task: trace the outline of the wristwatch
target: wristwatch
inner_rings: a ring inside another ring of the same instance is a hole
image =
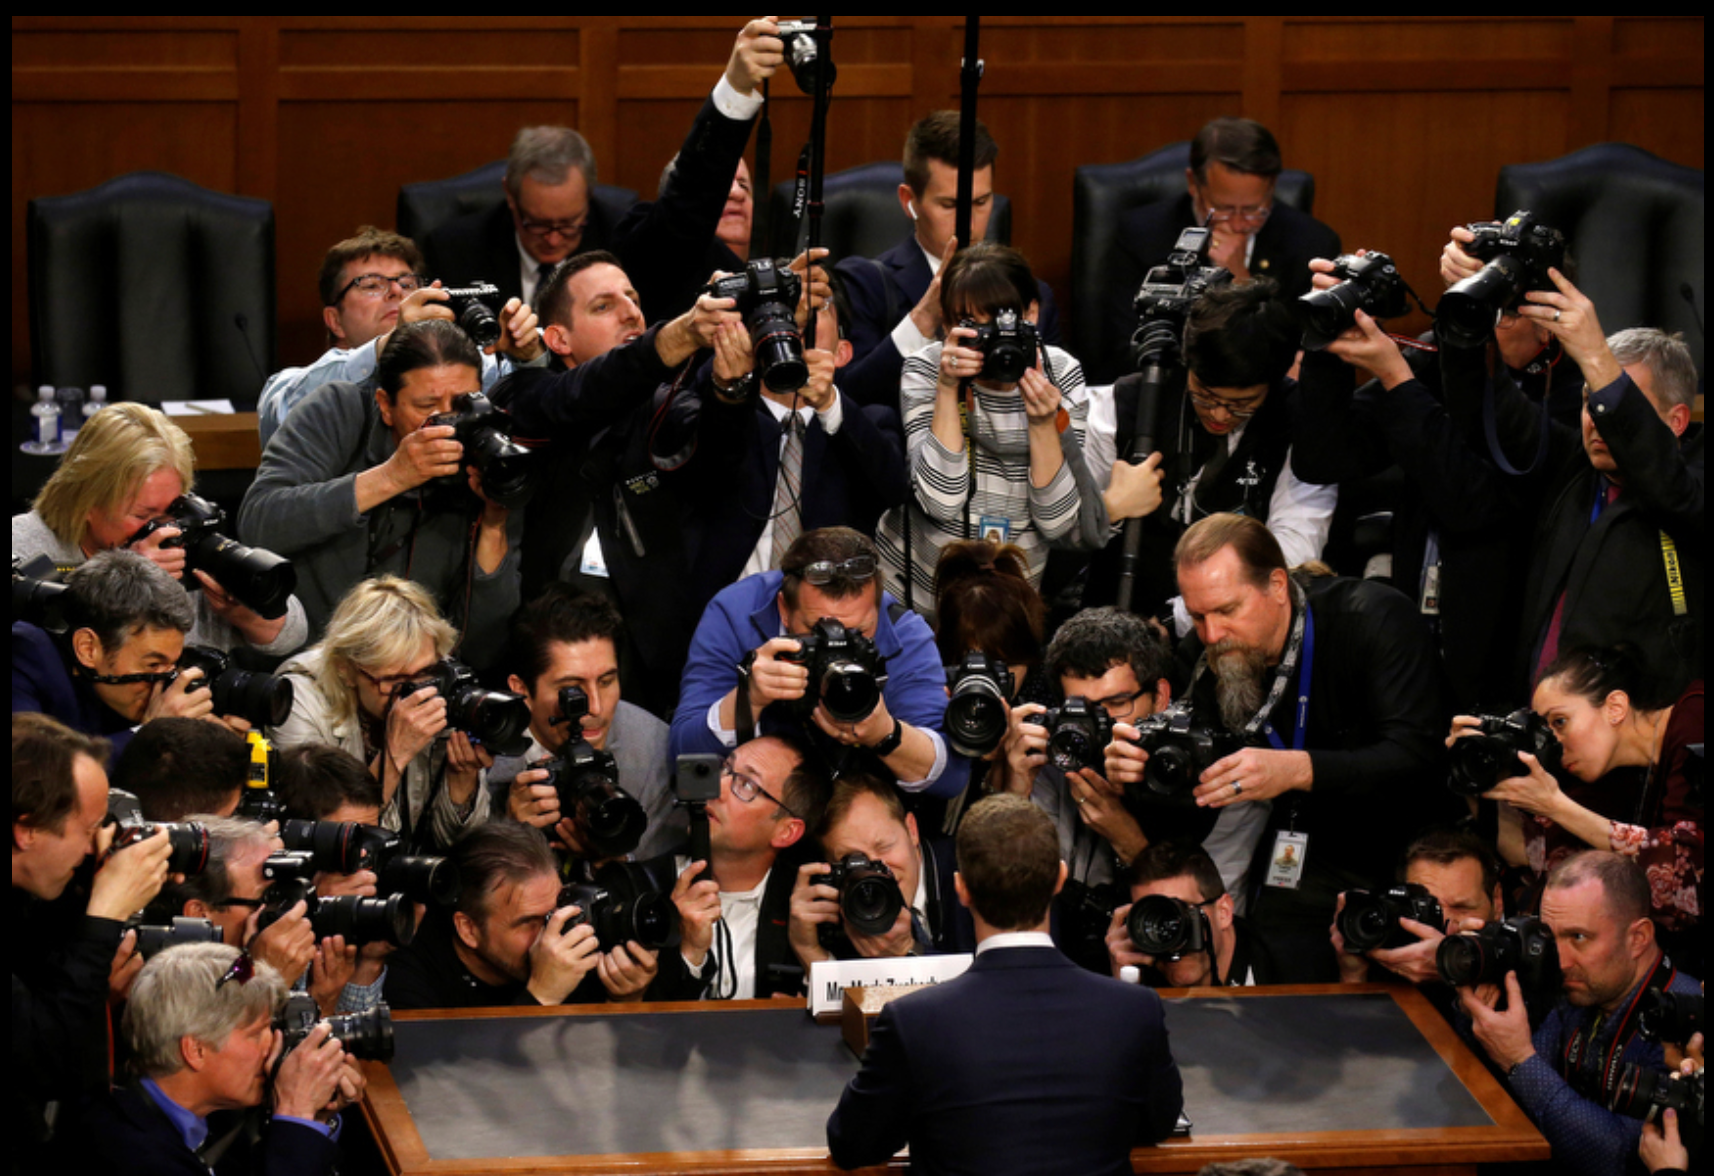
[[[892,730],[888,735],[867,749],[880,758],[884,759],[898,750],[902,743],[904,735],[902,722],[895,716]]]

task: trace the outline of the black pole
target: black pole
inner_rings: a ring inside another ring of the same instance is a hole
[[[769,79],[764,79],[761,84],[763,103],[756,135],[755,166],[753,198],[756,204],[750,256],[773,256],[771,217],[771,143],[772,139],[770,94]]]
[[[964,52],[961,67],[961,105],[958,180],[956,199],[955,233],[960,249],[970,244],[973,197],[974,161],[977,94],[984,65],[979,58],[979,16],[971,15],[966,18]]]
[[[810,279],[809,267],[813,265],[814,250],[820,246],[823,210],[823,182],[825,166],[826,121],[835,71],[830,58],[832,30],[830,15],[819,15],[816,19],[815,37],[817,50],[810,145],[811,154],[807,208],[808,228],[806,249],[811,260],[804,276],[806,284]],[[816,336],[817,310],[811,301],[804,332],[808,345],[813,347]]]
[[[1164,323],[1156,322],[1139,329],[1139,373],[1136,381],[1137,397],[1131,447],[1128,460],[1139,464],[1155,451],[1161,395],[1176,357],[1177,339],[1171,327]],[[1130,612],[1142,538],[1142,517],[1133,517],[1125,520],[1115,604],[1119,609]]]

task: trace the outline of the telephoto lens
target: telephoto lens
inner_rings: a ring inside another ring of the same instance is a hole
[[[347,943],[361,946],[373,943],[386,943],[396,947],[408,947],[415,935],[415,912],[405,895],[394,894],[384,898],[370,898],[349,895],[319,898],[310,914],[317,941],[336,935],[343,936]]]
[[[185,944],[206,943],[224,943],[223,931],[207,919],[177,915],[167,924],[137,924],[134,928],[137,934],[136,949],[138,955],[147,960],[167,949]]]
[[[283,1053],[288,1053],[304,1042],[319,1022],[325,1019],[329,1025],[331,1038],[339,1042],[349,1056],[361,1060],[390,1062],[395,1055],[394,1031],[389,1006],[383,1002],[367,1010],[323,1018],[313,996],[296,992],[288,995],[273,1024],[284,1037]]]
[[[109,853],[115,852],[148,839],[162,831],[167,832],[170,850],[167,866],[168,873],[190,876],[200,875],[206,870],[210,851],[210,841],[205,827],[197,823],[122,823],[116,832]]]
[[[399,697],[432,687],[447,702],[447,726],[470,734],[496,755],[520,755],[529,747],[528,727],[531,718],[527,700],[515,693],[488,690],[481,685],[472,669],[451,658],[444,658],[429,671],[428,676],[401,689]]]
[[[195,688],[207,687],[211,691],[214,714],[241,717],[256,727],[278,727],[290,717],[293,701],[293,684],[288,678],[259,672],[246,671],[233,665],[231,656],[210,646],[185,646],[178,662],[178,670],[199,669],[203,675]]]
[[[565,931],[588,923],[594,930],[602,952],[633,941],[653,951],[679,944],[681,931],[679,914],[669,895],[655,888],[644,870],[632,863],[610,863],[597,870],[591,883],[563,887],[557,908],[575,904],[580,913],[565,922]]]

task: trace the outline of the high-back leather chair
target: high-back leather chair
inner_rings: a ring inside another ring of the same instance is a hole
[[[147,171],[127,174],[83,192],[31,200],[26,211],[33,382],[67,386],[107,385],[112,398],[156,402],[166,399],[227,398],[252,406],[275,362],[276,305],[274,211],[269,201],[212,191],[172,174]]]
[[[885,161],[863,165],[823,176],[822,245],[830,250],[835,263],[848,257],[876,257],[892,248],[912,232],[912,222],[899,206],[896,190],[905,181],[901,162]],[[774,185],[771,197],[771,253],[775,256],[794,256],[798,250],[799,223],[791,214],[796,179]],[[995,193],[986,239],[1009,244],[1011,235],[1011,205],[1005,196]]]
[[[396,204],[397,231],[421,245],[426,235],[446,222],[467,214],[487,211],[504,200],[502,185],[507,163],[502,159],[450,178],[401,185]],[[627,188],[596,184],[591,193],[591,201],[601,207],[615,226],[639,199],[638,192]]]
[[[1526,208],[1540,221],[1567,234],[1576,269],[1575,283],[1594,300],[1602,327],[1609,332],[1632,326],[1652,326],[1682,332],[1700,373],[1703,365],[1703,339],[1696,315],[1702,311],[1704,291],[1704,172],[1668,161],[1627,143],[1600,143],[1553,160],[1502,167],[1496,186],[1496,219]],[[1688,287],[1697,310],[1683,297]]]

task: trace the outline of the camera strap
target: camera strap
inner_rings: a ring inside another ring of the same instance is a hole
[[[1645,998],[1650,992],[1665,992],[1677,978],[1677,970],[1663,953],[1643,983],[1639,984],[1618,1019],[1603,1057],[1597,1040],[1609,1019],[1606,1015],[1595,1016],[1571,1035],[1561,1056],[1559,1068],[1561,1075],[1580,1093],[1605,1105],[1609,1104],[1624,1070],[1623,1051],[1636,1033],[1638,1017]]]
[[[1548,408],[1552,390],[1552,378],[1554,369],[1563,353],[1553,348],[1546,359],[1537,358],[1527,370],[1530,375],[1541,369],[1544,378],[1544,391],[1539,405],[1540,423],[1536,449],[1528,465],[1522,468],[1515,467],[1507,458],[1499,441],[1494,388],[1491,380],[1486,387],[1483,400],[1483,425],[1489,453],[1495,463],[1504,473],[1514,476],[1528,475],[1539,469],[1547,451],[1551,434],[1552,418]]]

